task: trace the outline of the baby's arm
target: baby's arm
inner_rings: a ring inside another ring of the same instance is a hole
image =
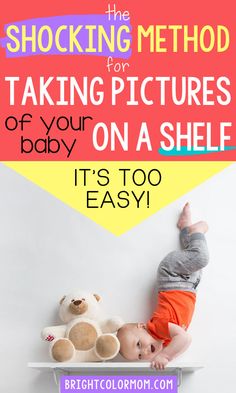
[[[160,369],[164,369],[168,362],[172,360],[178,356],[186,350],[189,346],[191,342],[191,337],[184,329],[177,325],[172,323],[168,323],[169,331],[170,335],[172,339],[169,345],[162,350],[153,360],[152,363],[152,367],[154,367]]]

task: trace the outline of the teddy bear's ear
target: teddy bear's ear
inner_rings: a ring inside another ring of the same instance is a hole
[[[101,298],[98,294],[94,294],[93,295],[96,299],[98,303],[101,299]]]
[[[60,300],[59,304],[60,302],[60,306],[62,304],[66,297],[67,296],[62,296],[64,297]]]

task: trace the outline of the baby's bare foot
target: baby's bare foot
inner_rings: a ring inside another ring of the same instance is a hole
[[[191,216],[191,212],[189,203],[186,203],[180,215],[179,219],[177,223],[177,227],[181,230],[186,227],[190,227],[192,225]]]
[[[189,227],[189,232],[190,234],[195,233],[206,233],[208,230],[208,224],[204,221],[200,221],[194,224]]]

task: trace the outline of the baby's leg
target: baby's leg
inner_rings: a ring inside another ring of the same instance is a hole
[[[175,269],[176,273],[183,274],[190,274],[195,272],[203,268],[208,264],[209,258],[206,240],[204,234],[208,231],[208,226],[206,222],[202,221],[192,224],[190,207],[188,202],[184,207],[180,215],[177,225],[180,230],[180,239],[183,246],[183,250],[172,253],[175,254],[178,262]]]
[[[198,271],[205,267],[208,263],[209,259],[207,246],[204,234],[198,233],[189,234],[188,228],[182,230],[180,235],[185,246],[184,250],[174,251],[168,254],[161,263],[160,267],[168,270],[169,272],[181,275],[188,275]]]
[[[208,228],[206,223],[202,221],[192,225],[189,204],[186,204],[182,212],[177,225],[181,231],[180,238],[184,248],[183,250],[171,252],[164,259],[159,266],[158,271],[158,282],[159,290],[178,289],[194,290],[200,281],[201,273],[201,269],[207,265],[209,259],[207,246],[204,234]]]

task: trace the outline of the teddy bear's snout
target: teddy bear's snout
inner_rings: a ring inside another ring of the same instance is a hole
[[[77,300],[73,302],[75,304],[73,305],[79,306],[82,302],[82,300]]]
[[[70,303],[69,308],[70,312],[75,315],[80,315],[86,312],[88,308],[88,304],[85,301],[81,300],[74,300],[74,301]]]

